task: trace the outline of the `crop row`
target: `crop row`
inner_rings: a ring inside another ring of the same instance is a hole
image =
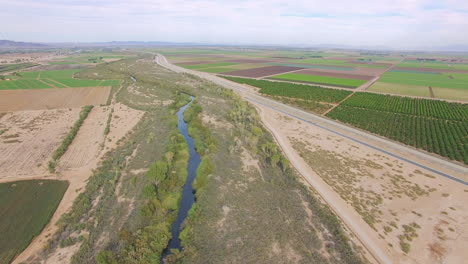
[[[352,92],[343,90],[322,88],[322,87],[306,85],[277,82],[242,78],[230,77],[223,77],[229,80],[239,83],[247,84],[253,86],[261,88],[260,92],[264,94],[275,96],[281,96],[304,99],[313,101],[318,102],[335,103],[339,102],[352,93]]]
[[[373,110],[349,106],[342,104],[326,115],[332,118],[348,123],[360,128],[415,147],[455,160],[468,164],[468,140],[466,136],[468,129],[468,122],[464,121],[458,121],[437,119],[428,117],[403,114]]]
[[[468,121],[468,104],[454,103],[424,99],[418,99],[405,97],[364,93],[356,93],[341,104],[342,105],[363,108],[383,111],[395,113],[399,113],[420,116],[449,120]]]

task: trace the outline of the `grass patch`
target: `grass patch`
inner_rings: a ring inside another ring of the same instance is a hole
[[[0,184],[0,221],[0,233],[2,237],[0,240],[0,263],[10,263],[14,256],[18,254],[26,248],[34,237],[39,234],[51,218],[60,202],[69,184],[65,181],[47,180],[31,180],[29,181],[20,181]]]

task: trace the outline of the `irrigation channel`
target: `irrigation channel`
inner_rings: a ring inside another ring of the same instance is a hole
[[[177,113],[178,127],[180,134],[184,137],[189,149],[189,158],[187,170],[188,174],[186,182],[183,188],[182,196],[177,217],[171,228],[172,237],[168,245],[162,254],[160,262],[163,264],[165,257],[171,254],[171,249],[176,249],[181,250],[181,243],[179,236],[182,224],[186,218],[190,209],[195,201],[195,198],[192,186],[194,180],[196,176],[196,171],[201,161],[199,154],[195,150],[193,137],[192,139],[188,133],[188,126],[184,119],[184,112],[190,105],[193,101],[195,97],[191,95],[191,101],[179,109]]]

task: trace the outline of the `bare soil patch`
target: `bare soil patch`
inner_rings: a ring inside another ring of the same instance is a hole
[[[376,77],[370,75],[366,75],[349,73],[343,73],[343,71],[324,70],[318,69],[307,69],[296,72],[297,74],[314,75],[331,77],[342,78],[352,79],[365,80],[371,80]]]
[[[0,130],[5,130],[0,137],[0,181],[7,181],[14,179],[43,176],[48,174],[47,165],[54,151],[59,145],[64,136],[68,133],[69,129],[78,118],[80,108],[74,108],[72,109],[40,110],[11,112],[4,115],[0,121]],[[15,142],[11,142],[11,136],[14,136]]]
[[[110,111],[110,107],[95,107],[90,113],[80,128],[78,133],[74,139],[73,142],[58,163],[58,170],[62,171],[65,170],[69,170],[84,167],[97,158],[102,148],[105,136],[104,133],[107,118]]]
[[[31,110],[66,108],[72,108],[81,107],[87,105],[96,105],[105,104],[109,95],[111,87],[84,87],[80,88],[58,88],[29,90],[0,90],[0,112]]]
[[[263,67],[244,70],[239,70],[235,71],[225,72],[222,73],[223,75],[236,76],[244,77],[257,78],[288,72],[302,69],[304,69],[299,67],[279,66],[266,66],[268,67]]]

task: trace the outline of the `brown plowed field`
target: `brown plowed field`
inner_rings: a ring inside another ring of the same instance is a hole
[[[297,67],[281,66],[269,66],[267,67],[255,68],[253,69],[241,70],[226,72],[221,73],[224,75],[237,76],[243,77],[258,78],[272,75],[279,74],[296,70],[304,69],[302,68]]]
[[[79,107],[87,105],[96,105],[105,104],[109,95],[111,87],[82,87],[80,88],[59,88],[41,89],[19,90],[0,90],[0,112],[18,111],[25,110],[35,110]]]
[[[224,61],[227,62],[244,63],[268,63],[274,61],[274,60],[256,59],[247,59],[235,58],[233,59],[228,59]]]
[[[354,79],[361,80],[371,80],[376,77],[375,76],[347,73],[343,73],[343,71],[324,70],[320,69],[307,69],[296,72],[294,72],[298,74],[313,75],[323,76],[341,78]]]
[[[180,65],[193,65],[204,64],[215,63],[212,61],[187,61],[183,62],[178,62],[175,64]]]
[[[398,70],[404,70],[415,71],[424,72],[443,73],[468,73],[468,70],[450,69],[440,69],[424,68],[406,67],[396,67],[393,69]]]

